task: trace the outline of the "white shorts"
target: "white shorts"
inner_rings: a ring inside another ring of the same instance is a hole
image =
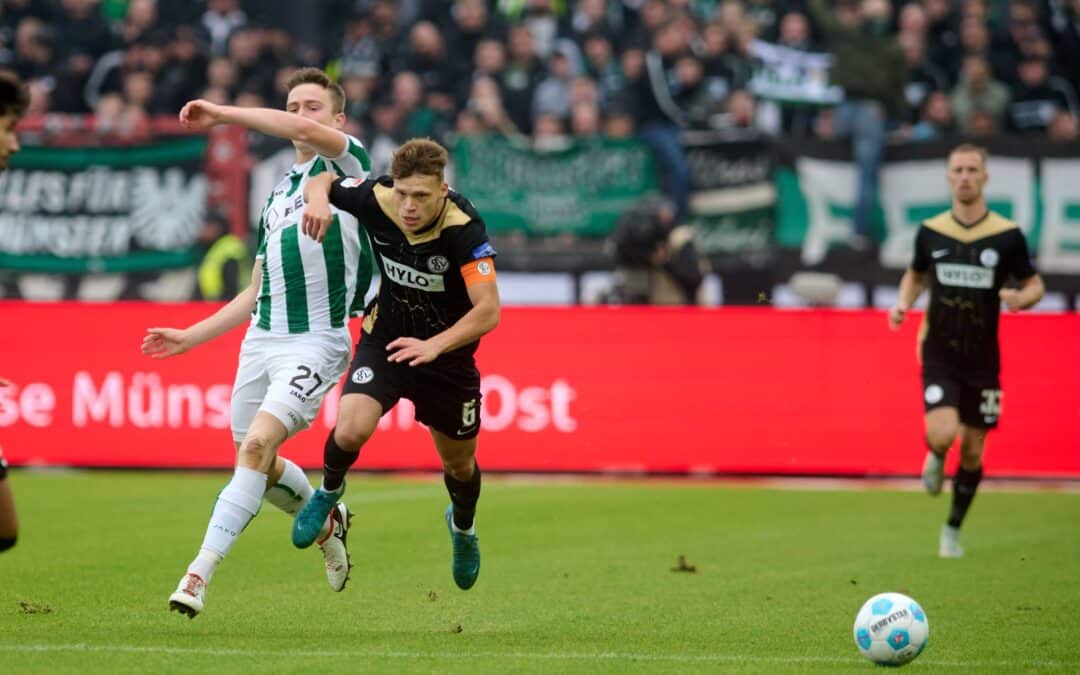
[[[290,436],[307,427],[314,421],[325,394],[338,383],[348,366],[352,342],[351,335],[346,328],[300,334],[275,334],[252,325],[248,330],[241,347],[237,371],[232,393],[230,414],[233,439],[239,443],[244,439],[257,412],[263,411],[272,415],[284,424]]]

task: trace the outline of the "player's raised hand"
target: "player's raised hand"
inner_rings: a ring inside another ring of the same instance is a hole
[[[179,114],[179,120],[183,127],[199,130],[207,130],[221,123],[222,113],[222,107],[209,101],[201,99],[196,99],[185,104]]]
[[[149,328],[141,346],[142,353],[157,359],[162,359],[181,354],[187,351],[194,346],[185,331],[173,328]]]
[[[319,242],[323,241],[332,219],[332,215],[327,195],[313,194],[305,206],[301,221],[301,231],[313,239]]]
[[[409,366],[415,366],[433,361],[439,356],[439,348],[427,341],[409,337],[399,337],[388,344],[386,348],[390,353],[388,361],[396,363],[407,362]]]
[[[897,304],[892,306],[888,311],[888,319],[890,328],[895,331],[899,329],[906,316],[906,310]]]
[[[999,296],[1001,300],[1005,305],[1009,311],[1019,311],[1023,309],[1022,299],[1019,290],[1007,288],[1002,288],[999,292]]]

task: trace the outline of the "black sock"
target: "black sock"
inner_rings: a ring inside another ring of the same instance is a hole
[[[476,507],[481,489],[481,472],[478,464],[474,464],[474,474],[466,481],[459,481],[444,471],[444,481],[453,505],[453,517],[455,526],[461,530],[467,530],[472,527],[475,515]]]
[[[347,472],[358,457],[359,452],[348,452],[340,448],[334,439],[336,428],[330,432],[324,447],[324,463],[323,486],[328,490],[336,490],[340,488]]]
[[[952,527],[960,527],[973,500],[978,486],[982,477],[982,466],[973,471],[969,471],[960,466],[954,476],[953,487],[952,504],[947,523]]]

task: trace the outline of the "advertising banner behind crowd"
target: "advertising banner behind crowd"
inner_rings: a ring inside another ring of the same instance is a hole
[[[566,233],[582,236],[604,236],[610,233],[617,218],[646,195],[656,191],[657,183],[651,152],[638,141],[595,138],[579,140],[561,150],[541,152],[514,143],[501,136],[459,137],[452,147],[455,174],[454,187],[471,200],[482,215],[489,230],[493,232],[521,231],[536,236]]]
[[[8,170],[0,174],[0,268],[49,273],[125,272],[189,266],[197,262],[196,237],[207,203],[206,177],[204,173],[205,137],[187,137],[141,146],[107,147],[27,147],[14,157]]]
[[[919,472],[924,453],[921,384],[914,356],[918,317],[891,333],[881,312],[785,311],[751,308],[709,310],[629,308],[506,309],[500,327],[484,340],[477,355],[484,380],[479,460],[486,470],[529,471],[913,475]],[[176,358],[155,361],[138,353],[146,326],[185,325],[209,313],[206,305],[115,304],[111,305],[5,303],[0,310],[11,330],[0,331],[2,374],[17,385],[0,391],[0,442],[13,464],[151,467],[229,467],[234,460],[227,408],[242,330]],[[1001,426],[992,436],[985,469],[990,476],[1080,476],[1080,400],[1072,392],[1080,391],[1080,315],[1006,315],[1002,321],[1004,399]],[[436,469],[440,466],[426,431],[414,421],[407,401],[385,416],[357,465],[363,469]],[[337,400],[329,399],[313,427],[289,441],[282,452],[310,468],[320,467],[323,442],[336,416]]]

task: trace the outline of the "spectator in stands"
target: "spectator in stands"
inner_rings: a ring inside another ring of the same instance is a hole
[[[617,98],[626,85],[626,78],[616,57],[612,40],[609,34],[601,31],[593,31],[583,35],[583,48],[585,60],[584,68],[586,73],[597,83],[601,104],[606,105]]]
[[[211,55],[216,56],[223,56],[229,51],[229,39],[235,31],[248,24],[248,17],[240,7],[239,0],[207,0],[207,10],[200,19],[200,28],[204,31]]]
[[[997,36],[993,42],[990,61],[994,75],[1011,86],[1019,81],[1018,68],[1022,55],[1023,45],[1043,38],[1042,32],[1039,26],[1039,12],[1036,4],[1027,0],[1011,0],[1008,4],[1008,23],[1005,31]]]
[[[966,134],[975,132],[972,128],[973,114],[977,112],[984,112],[991,120],[995,131],[1000,127],[1010,100],[1010,93],[1005,85],[991,77],[989,65],[984,57],[971,55],[964,58],[963,72],[960,82],[952,93],[950,102],[960,131]],[[989,128],[984,120],[979,122],[979,128],[983,135],[988,135]]]
[[[233,94],[238,88],[240,83],[238,69],[235,63],[226,56],[213,58],[208,64],[206,82],[207,88],[218,88],[226,92],[230,101]]]
[[[969,116],[966,123],[967,133],[974,138],[987,139],[997,136],[1000,130],[1000,126],[998,118],[986,110],[980,109],[975,109]]]
[[[503,43],[493,38],[485,38],[478,43],[474,53],[472,70],[467,77],[462,77],[457,84],[456,106],[459,110],[467,106],[474,82],[479,79],[489,78],[497,80],[506,66],[506,50]]]
[[[907,110],[904,118],[905,122],[913,123],[919,119],[926,99],[932,92],[949,91],[949,77],[934,64],[926,59],[924,37],[914,32],[899,35],[899,41],[904,52],[907,72],[904,94]],[[908,5],[909,8],[916,5]]]
[[[542,152],[561,150],[569,146],[569,141],[562,117],[551,114],[542,114],[534,120],[532,140],[534,150]]]
[[[571,104],[570,99],[571,82],[580,71],[580,59],[575,46],[569,41],[562,41],[551,54],[548,60],[548,75],[539,82],[533,96],[532,106],[533,122],[541,116],[550,115],[563,119],[569,118]]]
[[[448,55],[444,41],[438,30],[432,22],[422,21],[415,24],[409,32],[409,46],[407,55],[402,62],[401,69],[415,73],[421,86],[425,105],[439,114],[450,115],[454,109],[454,92],[463,74],[459,70],[460,58],[466,57],[455,54],[453,59]],[[469,63],[473,59],[469,58],[464,62]]]
[[[952,83],[955,83],[962,59],[959,35],[959,17],[953,8],[950,0],[922,0],[921,3],[926,12],[928,57],[930,61],[949,74]]]
[[[561,30],[561,18],[567,15],[567,0],[497,0],[497,7],[510,22],[522,24],[531,34],[537,54],[541,59],[547,59],[554,49],[555,41]]]
[[[396,74],[392,81],[392,100],[399,113],[401,120],[401,134],[408,138],[441,136],[444,130],[444,124],[436,110],[429,106],[424,96],[424,88],[418,75],[411,71],[406,70]]]
[[[455,60],[470,63],[474,62],[476,50],[481,41],[488,38],[500,39],[504,37],[505,27],[491,18],[486,0],[454,0],[451,11],[452,23],[443,32],[446,36],[446,52],[454,55]]]
[[[840,137],[851,137],[857,172],[856,203],[854,213],[854,234],[851,243],[855,249],[877,248],[872,233],[872,223],[878,192],[878,173],[884,149],[886,127],[890,120],[898,121],[904,114],[903,88],[906,68],[903,51],[894,38],[887,34],[891,10],[889,0],[862,0],[857,7],[837,5],[835,19],[825,0],[812,0],[813,16],[826,35],[828,48],[835,55],[830,79],[845,91],[845,100],[835,111],[834,130]]]
[[[158,26],[157,0],[130,0],[123,19],[121,23],[115,27],[115,31],[123,45],[130,46],[142,40],[149,35],[150,31]]]
[[[158,95],[171,112],[177,111],[186,101],[197,98],[197,92],[206,86],[207,60],[197,40],[195,32],[190,26],[181,25],[175,28],[173,37],[166,50],[166,61],[155,84]]]
[[[944,140],[954,135],[956,131],[948,98],[945,92],[940,90],[931,92],[927,95],[921,108],[919,118],[906,134],[907,139],[916,142],[921,141]]]
[[[510,26],[508,33],[507,65],[499,76],[499,81],[505,106],[508,113],[515,126],[525,133],[530,133],[532,126],[532,107],[533,93],[539,81],[544,75],[544,70],[537,54],[531,32],[523,25]]]
[[[1045,134],[1053,120],[1063,111],[1075,115],[1079,112],[1076,92],[1068,81],[1062,78],[1050,76],[1048,63],[1040,57],[1024,58],[1018,65],[1019,85],[1014,88],[1012,100],[1008,108],[1007,114],[1008,128],[1022,134]]]
[[[266,51],[261,31],[251,25],[236,30],[228,39],[228,58],[236,68],[236,85],[232,90],[234,95],[239,87],[260,93],[267,100],[273,93],[274,80],[278,65],[272,54]]]
[[[570,133],[578,139],[598,137],[601,132],[601,119],[598,107],[593,103],[582,101],[572,105],[570,117]]]
[[[590,37],[599,37],[606,38],[609,42],[617,32],[610,19],[606,0],[579,0],[575,5],[571,13],[569,23],[569,33],[579,46],[583,48]]]
[[[1080,136],[1080,127],[1077,116],[1067,111],[1059,111],[1051,122],[1048,131],[1048,137],[1051,141],[1058,142],[1067,142],[1076,141]]]
[[[231,233],[228,219],[219,211],[211,210],[206,213],[198,234],[198,244],[204,253],[198,271],[198,299],[210,301],[229,301],[249,284],[252,265],[251,256],[245,243],[238,237]]]
[[[1068,0],[1068,2],[1056,2],[1051,4],[1054,8],[1050,21],[1050,27],[1049,36],[1053,44],[1053,49],[1056,59],[1055,68],[1073,85],[1074,89],[1080,90],[1080,0]]]
[[[689,52],[689,41],[682,24],[671,18],[660,27],[654,37],[652,49],[646,54],[644,71],[637,81],[637,126],[640,137],[652,150],[659,164],[666,194],[673,203],[677,222],[683,222],[688,213],[690,186],[690,169],[680,137],[680,129],[687,127],[687,117],[684,107],[692,100],[703,81],[703,69]]]
[[[36,18],[28,16],[18,23],[14,36],[14,56],[13,67],[23,81],[31,84],[35,81],[40,81],[44,87],[50,90],[55,86],[55,64],[57,60],[54,45],[55,39],[54,30]]]

